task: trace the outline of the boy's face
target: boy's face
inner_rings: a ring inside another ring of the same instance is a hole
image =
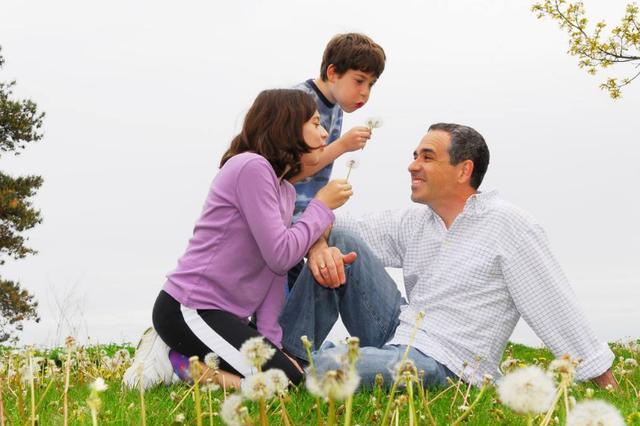
[[[351,69],[341,75],[335,72],[333,65],[330,65],[327,70],[327,77],[330,84],[331,95],[345,112],[350,113],[364,106],[369,99],[370,91],[377,79],[373,74]]]

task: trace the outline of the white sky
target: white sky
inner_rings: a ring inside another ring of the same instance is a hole
[[[640,157],[640,81],[627,89],[622,100],[614,102],[597,86],[605,76],[589,77],[567,53],[567,38],[553,22],[536,20],[527,1],[340,1],[138,2],[34,1],[4,0],[0,17],[0,43],[6,61],[0,80],[18,79],[16,95],[33,98],[47,114],[44,141],[28,148],[21,156],[0,158],[0,169],[14,174],[41,174],[46,181],[35,200],[46,221],[30,232],[30,244],[41,253],[20,261],[9,261],[0,271],[4,278],[20,280],[38,298],[43,322],[26,326],[22,342],[59,345],[68,333],[96,342],[135,341],[150,322],[151,307],[165,277],[184,250],[223,151],[240,127],[243,114],[261,89],[289,86],[317,75],[322,52],[332,34],[349,31],[364,31],[384,47],[388,57],[386,69],[363,110],[346,116],[343,129],[362,124],[370,115],[384,118],[384,127],[377,129],[351,178],[357,195],[342,209],[358,213],[411,206],[407,166],[413,150],[430,123],[444,120],[473,126],[485,136],[493,157],[482,189],[498,189],[502,196],[530,211],[545,226],[554,249],[598,335],[608,340],[639,336],[640,264],[640,202],[637,195]],[[583,1],[593,17],[616,21],[623,15],[625,0]],[[529,330],[519,325],[513,339],[530,343],[537,342]],[[344,160],[336,162],[334,176],[345,176]]]

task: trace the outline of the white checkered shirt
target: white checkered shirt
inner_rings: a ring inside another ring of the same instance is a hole
[[[614,356],[607,344],[598,340],[577,303],[575,295],[550,249],[545,233],[529,214],[503,200],[494,192],[477,194],[469,198],[463,211],[448,230],[439,216],[425,205],[400,212],[389,211],[365,216],[357,220],[348,216],[339,216],[334,226],[350,230],[364,239],[386,267],[402,268],[408,303],[402,307],[399,326],[390,344],[409,344],[419,310],[427,313],[413,344],[420,351],[440,362],[467,381],[478,384],[484,374],[499,375],[498,366],[508,340],[521,315],[529,325],[557,357],[565,353],[582,360],[576,375],[577,381],[599,376],[611,366]]]

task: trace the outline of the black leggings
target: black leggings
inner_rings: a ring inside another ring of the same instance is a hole
[[[262,335],[249,324],[230,313],[224,311],[203,309],[196,310],[183,306],[165,291],[161,291],[154,305],[152,318],[154,327],[158,334],[167,345],[174,350],[188,357],[197,355],[202,361],[208,353],[213,352],[218,355],[220,362],[220,369],[244,377],[255,372],[244,357],[238,350],[247,339]],[[282,369],[291,382],[296,385],[302,381],[303,376],[286,355],[266,338],[265,342],[277,350],[274,355],[263,367],[263,371],[272,368]]]

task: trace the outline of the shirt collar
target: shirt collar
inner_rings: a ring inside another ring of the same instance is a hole
[[[499,193],[495,190],[486,192],[478,192],[467,199],[463,212],[468,212],[474,214],[482,214],[490,205]]]

